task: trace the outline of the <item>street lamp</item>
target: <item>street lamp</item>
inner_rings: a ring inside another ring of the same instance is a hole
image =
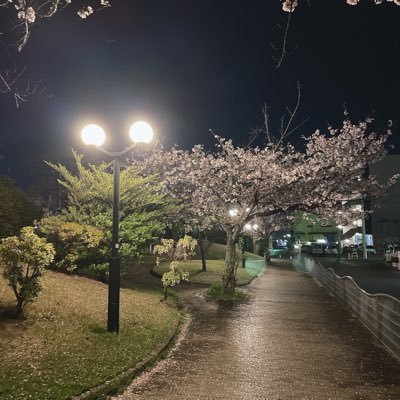
[[[113,159],[113,209],[112,232],[112,249],[109,270],[108,312],[107,327],[108,332],[119,333],[120,293],[120,266],[119,243],[119,217],[120,179],[120,159],[134,148],[137,143],[150,143],[153,137],[153,130],[149,124],[143,121],[138,121],[131,126],[129,132],[129,136],[134,143],[129,147],[119,152],[110,152],[100,146],[105,142],[106,136],[104,131],[100,126],[93,124],[88,125],[83,128],[81,132],[81,138],[86,145],[93,145],[100,151]]]

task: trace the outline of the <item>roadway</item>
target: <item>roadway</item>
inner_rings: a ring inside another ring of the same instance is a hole
[[[388,294],[399,299],[400,301],[400,270],[390,268],[390,264],[386,264],[382,256],[376,255],[377,256],[372,256],[367,260],[357,259],[359,260],[349,260],[345,258],[338,259],[337,257],[314,257],[315,261],[320,263],[326,268],[333,268],[335,272],[338,276],[351,276],[358,285],[367,292],[372,294],[379,293]]]

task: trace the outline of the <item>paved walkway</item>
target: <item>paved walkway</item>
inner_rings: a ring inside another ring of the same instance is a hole
[[[193,318],[181,341],[168,359],[159,363],[156,368],[136,379],[123,394],[114,398],[119,400],[144,399],[208,399],[329,400],[400,400],[400,364],[377,345],[372,336],[307,274],[295,271],[287,260],[278,260],[248,287],[250,300],[236,305],[224,303],[218,304],[206,302],[199,291],[187,297]]]

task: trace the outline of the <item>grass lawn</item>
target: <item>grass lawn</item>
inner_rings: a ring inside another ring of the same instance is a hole
[[[106,333],[107,299],[108,289],[106,285],[89,279],[47,271],[43,279],[44,290],[33,304],[28,306],[25,319],[7,319],[2,312],[14,305],[13,293],[0,275],[0,400],[20,400],[24,399],[51,400],[65,399],[97,385],[133,366],[147,355],[167,336],[177,317],[177,309],[165,303],[160,303],[161,295],[158,291],[121,289],[121,323],[119,335]]]
[[[192,282],[208,284],[217,284],[222,282],[223,268],[224,264],[223,260],[207,260],[207,271],[203,272],[200,270],[202,269],[201,260],[192,260],[188,261],[183,261],[179,262],[179,269],[183,270],[189,273],[189,281]],[[239,267],[237,270],[237,284],[242,285],[250,283],[253,278],[245,269]],[[154,271],[161,275],[165,272],[169,271],[169,261],[164,261],[154,268]]]
[[[201,271],[202,267],[201,261],[198,254],[195,259],[188,261],[179,261],[179,268],[189,273],[189,281],[194,282],[208,284],[220,284],[222,281],[222,277],[224,269],[224,259],[226,246],[218,244],[213,244],[206,250],[207,264],[207,271],[203,272]],[[251,254],[249,254],[245,257],[252,263],[246,263],[246,268],[237,267],[237,285],[244,285],[250,283],[253,278],[260,273],[264,265],[263,258],[259,256]],[[159,265],[154,267],[154,271],[161,275],[169,270],[169,261],[162,261]]]

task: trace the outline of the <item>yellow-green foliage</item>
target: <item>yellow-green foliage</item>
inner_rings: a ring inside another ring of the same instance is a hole
[[[161,243],[155,246],[154,247],[154,254],[158,256],[166,256],[170,260],[176,261],[181,260],[185,260],[189,259],[195,255],[195,251],[197,244],[197,240],[188,235],[183,236],[185,237],[179,239],[176,243],[173,239],[161,239]]]
[[[52,216],[43,218],[38,225],[39,231],[49,239],[55,246],[56,252],[55,266],[64,271],[73,272],[77,267],[77,261],[88,253],[88,249],[92,249],[97,247],[104,236],[103,232],[96,227],[84,224],[80,224],[75,222],[67,222],[64,215]]]
[[[27,303],[32,302],[38,295],[42,288],[40,280],[45,268],[53,261],[55,252],[52,244],[46,242],[46,240],[37,236],[34,232],[34,227],[23,227],[18,237],[15,236],[2,239],[0,243],[0,266],[2,269],[3,276],[8,282],[16,298],[16,313],[20,314]]]
[[[38,400],[63,400],[84,390],[105,381],[132,366],[152,351],[167,335],[177,316],[176,310],[167,304],[159,302],[159,293],[140,290],[121,289],[121,326],[119,335],[106,333],[107,297],[108,287],[102,283],[84,278],[47,271],[43,279],[43,293],[27,311],[25,320],[8,320],[0,319],[0,399],[5,400],[27,399]],[[0,277],[0,313],[12,303],[12,293],[5,280]]]
[[[162,276],[162,283],[165,289],[167,287],[172,287],[179,284],[182,280],[188,281],[189,275],[187,272],[179,270],[178,268],[178,264],[176,261],[172,261],[169,265],[170,269],[169,271],[164,273]]]
[[[167,299],[167,287],[178,285],[183,280],[187,281],[189,276],[188,273],[178,268],[178,260],[186,260],[194,255],[197,244],[197,240],[192,238],[191,236],[186,235],[175,243],[173,239],[161,239],[161,244],[155,246],[154,253],[158,256],[163,255],[167,255],[171,261],[169,267],[169,271],[163,273],[162,279],[162,283],[164,287],[164,295]],[[157,257],[157,266],[159,263],[159,257]]]
[[[105,266],[109,260],[109,250],[111,243],[113,191],[113,176],[110,163],[84,165],[83,156],[73,151],[75,164],[73,170],[60,164],[47,163],[60,175],[59,183],[67,193],[67,209],[62,212],[67,221],[95,227],[104,233],[105,237],[100,242],[99,246],[91,251],[89,256],[79,257],[79,266],[94,264],[101,277],[105,272]],[[159,179],[154,175],[143,177],[139,168],[134,165],[128,165],[120,171],[120,220],[119,229],[120,252],[123,268],[137,261],[148,248],[149,244],[162,235],[165,230],[166,223],[170,221],[170,216],[175,214],[179,208],[176,200],[161,194]]]

